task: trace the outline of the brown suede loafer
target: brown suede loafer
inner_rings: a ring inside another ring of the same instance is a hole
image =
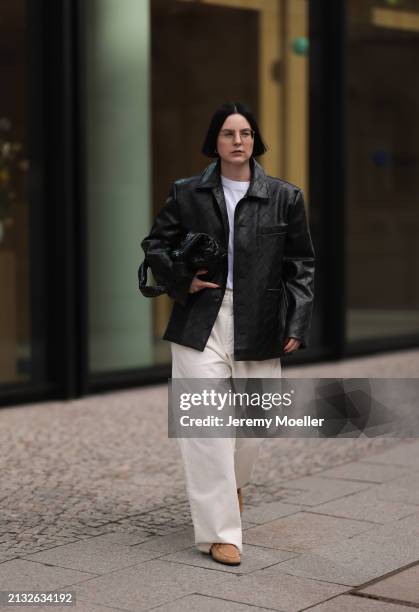
[[[231,544],[223,543],[215,543],[211,545],[210,553],[213,559],[218,562],[229,565],[239,565],[241,562],[240,553],[238,549],[235,545]]]
[[[237,490],[238,499],[239,503],[240,513],[244,512],[243,511],[243,497],[241,488],[240,488],[238,489]]]

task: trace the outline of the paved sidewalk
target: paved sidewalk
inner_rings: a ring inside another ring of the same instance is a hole
[[[419,607],[419,439],[264,439],[251,483],[244,489],[244,553],[240,567],[223,566],[195,549],[181,463],[176,440],[167,438],[167,386],[159,386],[94,396],[71,402],[49,402],[0,410],[0,450],[1,466],[0,513],[0,591],[44,591],[75,592],[76,606],[0,606],[4,610],[76,610],[86,612],[157,610],[161,612],[194,611],[253,612],[260,610],[331,612],[404,612]],[[408,351],[286,370],[285,376],[362,377],[419,377],[419,351]]]

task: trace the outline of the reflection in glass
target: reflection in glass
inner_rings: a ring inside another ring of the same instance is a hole
[[[26,49],[28,35],[26,25],[26,1],[16,0],[12,2],[0,2],[0,52],[2,81],[0,103],[0,289],[1,293],[0,306],[0,383],[14,383],[30,379],[31,337],[29,286],[29,208],[27,174],[29,166],[28,156],[27,83],[28,79]]]
[[[370,0],[365,2],[348,2],[349,19],[348,32],[346,96],[347,194],[347,339],[354,340],[405,335],[419,333],[419,210],[417,198],[419,187],[419,129],[417,119],[419,111],[419,82],[412,72],[419,61],[419,6],[417,2],[384,3]]]

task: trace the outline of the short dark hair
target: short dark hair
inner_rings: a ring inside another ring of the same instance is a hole
[[[219,155],[215,152],[218,134],[227,117],[232,114],[238,113],[244,116],[248,121],[254,131],[254,139],[253,156],[259,156],[266,152],[268,148],[263,141],[257,122],[251,110],[245,105],[239,102],[228,102],[217,108],[212,117],[209,126],[201,151],[205,156],[215,158]]]

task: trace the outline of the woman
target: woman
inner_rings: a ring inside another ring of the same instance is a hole
[[[205,155],[216,159],[200,175],[174,181],[165,205],[156,218],[150,233],[141,243],[155,278],[164,282],[174,302],[172,313],[163,338],[171,342],[172,360],[172,378],[276,378],[281,376],[281,356],[307,347],[314,293],[314,252],[306,217],[302,190],[289,182],[268,176],[254,158],[267,150],[252,112],[242,103],[227,103],[218,108],[212,117],[202,150]],[[249,481],[261,438],[179,438],[197,548],[211,555],[218,562],[235,566],[241,562],[242,544],[241,513],[243,502],[241,489]],[[187,231],[204,232],[212,236],[228,250],[227,263],[209,278],[204,268],[193,274],[173,264],[169,253],[182,239]]]

